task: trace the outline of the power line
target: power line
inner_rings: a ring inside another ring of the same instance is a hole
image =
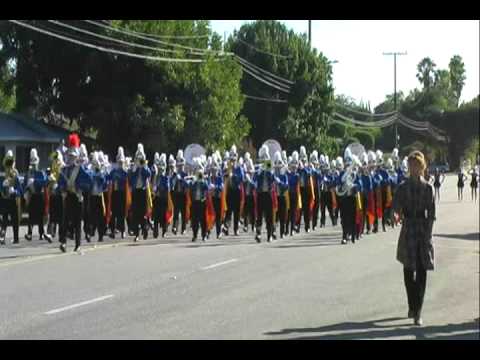
[[[208,53],[217,53],[221,55],[234,55],[231,53],[225,53],[222,51],[203,49],[190,47],[179,44],[166,42],[161,40],[155,39],[134,33],[132,31],[128,31],[121,29],[108,25],[89,20],[84,20],[85,22],[114,31],[130,36],[157,43],[168,46],[181,48],[187,50],[199,52],[202,56]]]
[[[63,27],[68,28],[72,30],[99,38],[113,42],[115,42],[126,45],[132,47],[136,47],[156,51],[172,53],[177,53],[181,50],[174,50],[148,46],[125,41],[108,36],[103,35],[96,33],[90,31],[57,21],[53,20],[48,20],[49,22],[57,25]]]
[[[388,118],[373,122],[362,121],[351,118],[348,117],[343,115],[336,112],[333,113],[333,114],[344,121],[354,124],[367,127],[382,127],[387,126],[393,124],[394,121],[397,114],[396,113],[389,117]]]
[[[103,52],[132,57],[148,60],[168,62],[199,63],[206,61],[202,59],[193,59],[171,58],[160,57],[144,55],[137,54],[103,47],[80,41],[64,36],[45,30],[39,28],[16,20],[7,20],[20,26],[25,27],[38,32],[58,38],[68,42],[74,43],[82,46],[91,48]]]
[[[177,39],[190,39],[203,38],[207,38],[209,37],[208,33],[207,35],[160,35],[135,31],[133,30],[128,30],[131,32],[140,35],[144,35],[153,38],[157,38],[161,39],[166,38],[166,39],[170,38]],[[103,24],[110,25],[110,23],[109,22],[101,21]]]
[[[288,101],[283,99],[281,99],[265,98],[253,96],[244,94],[245,97],[251,99],[263,101],[275,102],[280,103],[288,103]]]
[[[357,111],[342,104],[337,102],[335,102],[335,105],[343,108],[349,111],[350,112],[361,115],[369,116],[374,117],[382,117],[389,116],[397,112],[395,111],[389,112],[387,113],[375,114]]]
[[[253,72],[264,79],[286,90],[290,90],[290,87],[287,85],[285,85],[271,78],[261,74],[260,72],[240,62],[237,63],[243,68],[241,69],[245,69],[245,68]]]
[[[278,90],[282,91],[286,93],[290,93],[290,91],[276,85],[272,83],[265,80],[252,72],[246,68],[242,67],[242,70],[251,76],[264,83]]]
[[[284,58],[289,59],[287,58],[292,58],[292,56],[288,56],[279,54],[275,54],[259,49],[243,40],[237,37],[237,40],[242,43],[256,51],[268,55],[275,57]]]
[[[271,76],[271,77],[284,82],[291,85],[295,84],[294,82],[274,74],[250,62],[235,54],[235,58],[239,61],[245,63],[246,66],[247,64],[261,72],[265,73],[267,75]]]

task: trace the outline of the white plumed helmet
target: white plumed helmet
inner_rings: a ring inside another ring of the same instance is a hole
[[[33,165],[38,165],[38,164],[40,160],[38,156],[37,150],[34,148],[32,148],[30,152],[30,164]]]

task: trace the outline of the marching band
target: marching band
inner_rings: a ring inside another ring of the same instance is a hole
[[[219,150],[207,157],[204,153],[189,160],[187,168],[183,149],[178,151],[177,156],[155,153],[152,167],[149,167],[143,145],[139,143],[133,160],[125,156],[123,147],[119,147],[115,163],[111,165],[105,153],[94,151],[89,154],[77,135],[72,133],[68,140],[68,148],[61,146],[51,156],[51,167],[45,171],[40,170],[37,149],[32,149],[30,156],[30,168],[21,184],[12,151],[7,153],[3,162],[6,176],[1,184],[0,244],[4,244],[8,223],[13,227],[14,243],[18,243],[21,201],[23,196],[28,214],[28,230],[25,238],[31,242],[33,226],[37,226],[40,238],[51,242],[58,230],[61,251],[66,252],[66,238],[75,239],[75,252],[81,246],[81,224],[87,243],[96,232],[100,243],[107,234],[113,240],[118,233],[124,239],[127,231],[137,242],[141,234],[144,240],[148,238],[149,230],[153,231],[153,238],[165,237],[170,226],[172,234],[185,234],[189,221],[193,232],[192,241],[197,241],[199,230],[202,242],[209,239],[214,228],[217,240],[224,235],[239,235],[240,224],[244,233],[253,232],[255,241],[261,242],[262,226],[265,222],[267,242],[300,233],[302,224],[306,234],[326,226],[327,211],[333,227],[340,221],[342,232],[341,244],[354,243],[366,234],[378,232],[380,223],[383,231],[398,224],[392,210],[392,199],[397,187],[407,176],[408,168],[406,158],[401,162],[396,148],[387,160],[381,151],[366,151],[359,143],[348,146],[343,156],[330,161],[329,157],[314,150],[309,155],[303,145],[289,156],[278,146],[274,148],[265,144],[259,149],[256,166],[249,152],[240,157],[234,144],[222,157]]]

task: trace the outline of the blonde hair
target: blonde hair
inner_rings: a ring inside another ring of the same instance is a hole
[[[408,157],[408,161],[409,167],[413,167],[412,165],[416,163],[420,167],[422,172],[424,172],[427,166],[424,154],[421,151],[415,150],[410,153]]]

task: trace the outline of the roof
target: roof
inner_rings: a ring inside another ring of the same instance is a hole
[[[47,143],[57,143],[68,136],[70,132],[62,128],[46,124],[44,122],[18,114],[8,114],[0,112],[0,141],[21,141]]]

